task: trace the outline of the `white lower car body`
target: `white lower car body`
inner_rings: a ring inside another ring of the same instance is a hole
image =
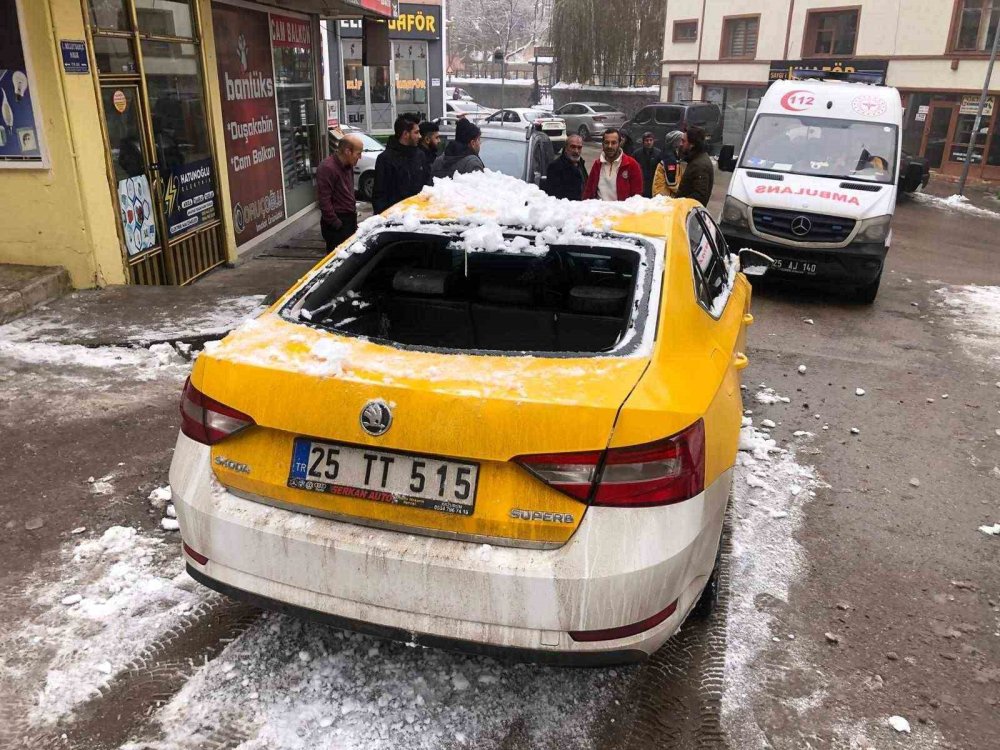
[[[730,469],[701,494],[679,504],[645,509],[589,508],[572,539],[556,550],[501,547],[387,530],[310,515],[239,497],[220,485],[211,470],[211,449],[180,434],[170,471],[170,484],[184,543],[208,561],[202,564],[184,550],[189,568],[202,583],[240,598],[326,618],[336,624],[424,644],[484,651],[532,652],[527,656],[544,661],[597,664],[640,660],[656,651],[680,626],[704,589],[715,563],[731,482]],[[627,637],[595,641],[573,639],[571,632],[612,629],[644,621],[674,604],[675,610],[661,622]]]

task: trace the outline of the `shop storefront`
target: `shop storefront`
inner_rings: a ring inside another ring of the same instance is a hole
[[[927,159],[929,166],[946,174],[957,175],[963,170],[970,139],[973,144],[969,175],[974,178],[1000,180],[1000,114],[996,95],[988,96],[978,132],[972,137],[980,95],[942,92],[904,92],[904,123],[903,150]]]
[[[398,19],[388,21],[391,52],[389,66],[364,66],[362,55],[362,25],[360,21],[343,21],[331,25],[329,52],[333,96],[341,101],[342,121],[371,133],[386,134],[391,133],[395,117],[401,113],[415,113],[424,120],[441,116],[443,104],[442,76],[444,60],[441,30],[441,6],[432,4],[400,3]]]
[[[315,176],[323,151],[318,114],[321,65],[319,13],[347,18],[387,18],[397,11],[389,0],[0,0],[0,202],[8,218],[4,242],[0,242],[0,262],[65,267],[76,288],[109,284],[187,284],[315,210]]]

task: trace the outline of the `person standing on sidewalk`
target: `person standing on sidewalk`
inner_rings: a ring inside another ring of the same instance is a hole
[[[685,134],[687,146],[685,156],[687,163],[677,191],[677,198],[691,198],[698,201],[705,207],[709,203],[714,185],[714,165],[706,150],[704,129],[698,126],[689,126]]]
[[[683,176],[684,166],[679,155],[686,147],[685,133],[675,130],[667,133],[664,139],[664,148],[660,163],[656,168],[652,189],[652,196],[665,196],[675,198],[681,180]]]
[[[420,141],[418,147],[425,158],[429,174],[435,160],[437,159],[440,141],[439,125],[435,122],[425,121],[419,124]]]
[[[443,154],[436,159],[432,171],[433,177],[442,178],[451,178],[458,174],[463,174],[486,170],[485,166],[479,155],[481,144],[481,130],[478,126],[464,118],[458,120],[454,141],[449,142]]]
[[[653,179],[659,162],[663,153],[655,147],[655,135],[651,132],[644,132],[642,140],[642,146],[634,152],[633,156],[641,167],[643,178],[643,197],[652,197]]]
[[[417,147],[420,141],[419,118],[412,114],[407,113],[397,116],[394,125],[394,135],[389,138],[386,149],[376,158],[374,189],[372,204],[374,213],[379,214],[395,204],[420,192],[429,181],[429,171],[425,156]]]
[[[354,233],[357,228],[357,215],[353,171],[362,154],[363,144],[358,136],[346,134],[338,142],[334,153],[322,161],[317,171],[317,182],[318,200],[321,211],[321,231],[326,244],[327,253],[331,251]]]
[[[553,197],[577,201],[582,200],[583,189],[587,179],[587,172],[585,162],[582,157],[583,139],[579,134],[572,134],[567,137],[566,144],[561,155],[554,160],[548,167],[544,187],[545,192]]]
[[[641,168],[634,158],[622,151],[620,131],[612,127],[604,132],[602,140],[602,153],[599,160],[593,164],[584,192],[584,199],[598,199],[606,201],[623,201],[635,195],[643,195],[643,181]]]

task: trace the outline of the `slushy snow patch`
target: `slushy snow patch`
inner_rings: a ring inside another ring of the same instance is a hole
[[[911,733],[911,728],[909,722],[903,717],[896,715],[889,717],[889,725],[896,731],[902,733]]]
[[[187,376],[190,364],[169,344],[157,344],[148,348],[115,346],[87,347],[81,345],[28,341],[0,340],[0,358],[6,358],[30,365],[43,365],[54,368],[81,368],[123,371],[132,374],[138,381],[149,381],[165,375],[179,379]]]
[[[790,398],[779,395],[771,388],[762,386],[761,389],[756,392],[754,397],[757,402],[764,405],[770,405],[780,403],[790,403]]]
[[[777,624],[772,616],[755,605],[756,597],[765,594],[786,602],[791,583],[799,576],[805,556],[795,537],[803,517],[803,508],[821,484],[812,468],[798,464],[794,452],[778,448],[773,439],[750,426],[742,428],[733,485],[731,582],[727,624],[727,643],[722,718],[731,746],[745,749],[769,747],[751,709],[764,683],[754,664],[758,654],[772,642]]]
[[[63,552],[62,574],[29,594],[42,611],[18,626],[16,639],[0,642],[1,651],[21,649],[31,642],[32,659],[48,661],[44,685],[40,685],[28,717],[34,725],[52,724],[92,696],[108,681],[206,595],[187,575],[175,547],[164,545],[161,539],[145,536],[133,528],[114,526],[95,539],[82,541]]]
[[[935,291],[955,328],[954,338],[963,344],[967,351],[988,364],[995,366],[1000,362],[1000,286],[967,286],[942,287]]]
[[[973,204],[964,196],[953,195],[946,198],[942,198],[925,193],[914,192],[909,195],[918,202],[948,210],[957,211],[980,216],[1000,219],[1000,213],[991,210],[978,207]]]
[[[996,523],[991,526],[989,525],[984,525],[979,527],[979,531],[989,535],[1000,535],[1000,523]]]

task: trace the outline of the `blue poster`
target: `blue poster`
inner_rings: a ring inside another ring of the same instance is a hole
[[[214,179],[212,169],[212,158],[207,158],[174,167],[167,180],[165,194],[165,210],[167,221],[168,235],[171,239],[215,219],[217,215],[215,200]]]
[[[65,40],[61,40],[60,43],[62,55],[63,68],[66,73],[71,74],[85,74],[89,73],[89,61],[85,42],[81,41]]]
[[[13,163],[28,164],[42,164],[42,158],[39,127],[40,120],[35,108],[27,74],[27,67],[20,27],[16,0],[0,0],[0,167]]]

